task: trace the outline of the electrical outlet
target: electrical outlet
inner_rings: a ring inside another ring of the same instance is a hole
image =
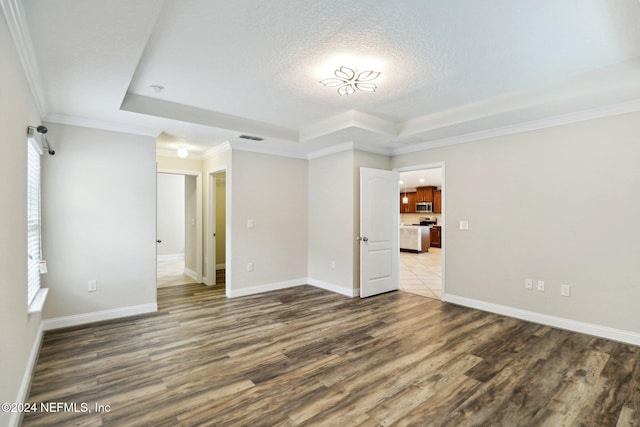
[[[247,264],[247,272],[253,272],[254,268],[253,262],[252,264],[251,262]]]
[[[529,290],[532,290],[533,288],[533,279],[525,279],[525,288]]]
[[[331,263],[331,269],[335,270],[336,266],[336,264],[335,260],[332,260]]]
[[[97,281],[95,280],[89,280],[88,283],[88,291],[91,292],[97,291]]]
[[[561,295],[565,297],[570,297],[571,290],[571,286],[567,284],[561,284]]]
[[[537,290],[540,291],[544,291],[545,289],[545,282],[541,280],[540,279],[537,283]]]

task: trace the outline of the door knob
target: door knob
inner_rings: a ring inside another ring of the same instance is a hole
[[[157,240],[157,243],[162,243],[162,240]]]
[[[359,241],[363,241],[366,242],[368,241],[368,237],[364,236],[366,237],[357,237],[358,242]]]

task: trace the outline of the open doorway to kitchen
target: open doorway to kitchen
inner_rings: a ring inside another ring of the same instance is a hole
[[[157,288],[202,282],[202,277],[201,194],[201,175],[197,172],[158,171],[157,177]]]
[[[444,248],[442,231],[444,223],[444,164],[439,163],[399,169],[400,189],[399,201],[400,211],[400,249],[399,290],[417,294],[427,297],[442,300],[444,293]]]

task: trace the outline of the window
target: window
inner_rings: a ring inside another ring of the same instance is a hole
[[[42,153],[42,149],[38,143],[33,137],[28,137],[28,165],[27,200],[27,224],[28,276],[28,305],[31,305],[40,289],[40,264],[42,255],[41,246],[41,225],[40,190],[41,186],[40,175],[40,162]]]

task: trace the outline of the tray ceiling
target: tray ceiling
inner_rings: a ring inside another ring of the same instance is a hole
[[[468,0],[404,0],[399,2],[314,0],[230,1],[70,0],[51,2],[24,0],[23,5],[29,35],[44,93],[46,120],[66,123],[85,124],[152,135],[169,135],[202,151],[226,142],[301,156],[347,143],[378,152],[399,153],[450,142],[464,142],[473,136],[563,117],[580,119],[577,113],[595,111],[613,112],[640,109],[640,3],[636,0],[497,0],[480,2]],[[361,71],[380,72],[375,91],[342,96],[318,81],[330,78],[341,65]],[[260,135],[265,141],[239,141],[240,134]],[[171,138],[160,138],[167,147],[173,143]],[[163,86],[162,92],[153,91],[152,85]]]

